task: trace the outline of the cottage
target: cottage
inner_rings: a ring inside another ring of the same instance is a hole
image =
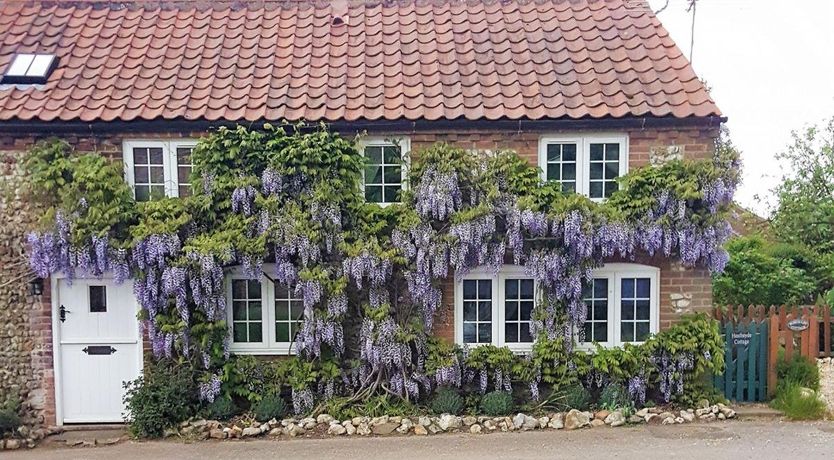
[[[363,134],[359,143],[368,163],[363,181],[364,199],[384,206],[398,200],[406,177],[399,159],[441,141],[468,149],[493,151],[511,149],[541,169],[541,180],[561,182],[562,188],[602,202],[618,188],[617,178],[631,170],[677,158],[710,158],[724,118],[688,62],[644,0],[460,0],[228,2],[86,1],[46,2],[11,0],[0,6],[0,142],[5,182],[23,185],[21,159],[36,141],[55,135],[67,140],[79,151],[96,151],[124,162],[125,178],[138,202],[190,194],[191,153],[198,139],[215,127],[283,121],[323,123],[344,135]],[[6,372],[0,372],[0,390],[22,396],[34,421],[47,424],[117,422],[122,420],[122,382],[140,374],[144,352],[131,285],[96,278],[67,281],[57,274],[27,293],[30,279],[22,268],[24,230],[35,220],[35,209],[18,198],[8,201],[4,210],[2,269],[4,283],[0,283],[0,353]],[[583,299],[589,308],[584,338],[610,346],[639,341],[675,322],[682,313],[707,310],[711,305],[710,273],[704,268],[688,268],[664,258],[647,256],[632,260],[613,260],[596,271]],[[530,351],[534,282],[521,267],[507,265],[497,273],[475,269],[446,283],[442,309],[434,321],[434,334],[456,343],[506,345],[519,352]],[[276,305],[259,315],[227,313],[232,353],[267,355],[292,353],[292,334],[302,301],[296,293],[264,277],[254,280],[231,268],[226,273],[228,303],[244,305]]]

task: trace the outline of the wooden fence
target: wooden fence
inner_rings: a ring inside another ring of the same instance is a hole
[[[747,381],[738,377],[744,372],[738,364],[750,366],[748,356],[754,349],[735,344],[732,334],[753,334],[753,330],[761,336],[763,327],[766,338],[766,351],[760,347],[754,351],[767,358],[764,366],[758,360],[754,365],[758,364],[757,373],[767,369],[764,385],[771,396],[776,389],[776,365],[781,353],[787,360],[799,355],[812,359],[834,356],[834,344],[832,344],[832,312],[829,306],[769,306],[732,306],[714,309],[714,317],[721,322],[725,340],[727,370],[721,381],[716,377],[716,385],[723,384],[725,396],[731,399],[749,401],[751,396],[738,389],[739,385],[747,384],[749,393],[750,380],[754,374],[747,368]],[[736,375],[728,377],[732,371]],[[760,397],[757,389],[756,398]]]

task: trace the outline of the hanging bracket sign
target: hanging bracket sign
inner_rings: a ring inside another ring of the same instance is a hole
[[[787,322],[787,327],[793,331],[798,332],[806,330],[809,326],[809,321],[805,319],[797,318],[791,320]]]

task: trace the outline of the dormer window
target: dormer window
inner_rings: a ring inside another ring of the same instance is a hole
[[[13,59],[2,79],[2,83],[13,84],[45,84],[49,76],[57,65],[57,57],[52,54],[16,54]]]

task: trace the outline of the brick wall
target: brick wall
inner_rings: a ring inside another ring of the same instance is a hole
[[[29,364],[20,366],[18,379],[27,389],[21,392],[38,407],[30,412],[42,423],[51,424],[55,422],[54,381],[52,370],[52,354],[50,314],[51,307],[47,291],[42,298],[14,297],[14,305],[0,297],[0,318],[4,317],[2,312],[25,304],[25,326],[14,330],[27,337],[23,350],[31,351]],[[718,128],[694,127],[631,129],[624,131],[629,137],[629,167],[633,169],[672,157],[705,158],[711,154]],[[644,260],[640,262],[660,268],[660,327],[666,328],[686,312],[707,310],[712,302],[711,284],[708,272],[702,269],[684,269],[665,260]],[[566,134],[557,131],[541,132],[520,131],[516,132],[475,130],[449,132],[383,133],[369,133],[373,135],[409,136],[413,152],[441,141],[470,149],[487,150],[511,149],[532,163],[537,163],[539,138],[544,134],[553,135]],[[204,132],[168,134],[153,133],[60,135],[81,151],[97,151],[113,158],[120,158],[124,139],[199,138]],[[435,334],[450,341],[454,340],[453,282],[449,281],[444,287],[444,305],[438,313],[435,322]],[[18,159],[37,139],[49,136],[44,134],[33,135],[0,133],[0,150]],[[2,244],[20,259],[24,254],[21,230],[15,230],[17,236],[6,235]],[[19,296],[25,286],[22,281],[15,285]]]

